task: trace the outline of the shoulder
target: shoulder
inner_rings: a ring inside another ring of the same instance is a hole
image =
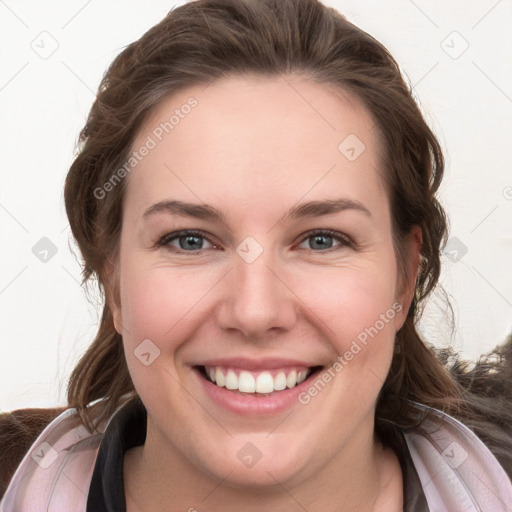
[[[436,509],[445,507],[449,510],[462,510],[461,505],[466,505],[465,510],[500,511],[505,509],[503,503],[512,503],[512,484],[507,474],[496,458],[482,441],[466,426],[454,418],[440,411],[417,404],[418,409],[428,413],[419,428],[404,434],[410,454],[422,484],[425,495],[430,506]],[[475,503],[481,508],[475,509]]]
[[[5,481],[10,481],[5,492],[1,505],[3,512],[20,511],[34,512],[50,510],[85,510],[85,503],[99,444],[103,436],[102,425],[94,432],[90,432],[83,426],[75,409],[54,409],[33,411],[21,410],[5,415],[2,420],[7,429],[3,428],[0,449],[2,453],[2,469],[6,461]],[[20,443],[19,447],[11,446]]]
[[[458,353],[451,348],[447,348],[436,351],[439,358],[451,375],[459,384],[463,391],[464,408],[457,417],[481,439],[499,461],[512,480],[512,333],[503,344],[496,346],[494,350],[481,356],[477,361],[471,361],[463,360]]]
[[[0,414],[0,498],[2,497],[17,467],[32,444],[48,424],[65,410],[65,408],[52,408],[44,409],[28,408]]]

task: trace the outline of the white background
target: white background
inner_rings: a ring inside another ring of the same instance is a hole
[[[1,228],[0,281],[0,411],[23,407],[65,404],[65,386],[72,367],[93,337],[99,315],[93,292],[89,303],[81,287],[79,259],[69,249],[73,246],[63,204],[63,183],[73,156],[75,142],[93,100],[103,72],[120,50],[158,22],[176,3],[165,1],[28,1],[0,0],[0,224]],[[404,69],[429,121],[446,150],[447,170],[441,198],[451,218],[451,249],[459,248],[457,254],[443,256],[442,282],[454,305],[456,326],[453,336],[444,317],[444,305],[437,299],[432,302],[420,327],[426,339],[438,345],[451,344],[472,360],[504,340],[512,328],[512,173],[509,166],[512,159],[512,4],[509,0],[351,1],[328,2],[386,45]],[[49,237],[58,252],[44,264],[32,253],[32,248],[42,237]],[[56,48],[53,54],[44,59],[37,53],[50,50]]]

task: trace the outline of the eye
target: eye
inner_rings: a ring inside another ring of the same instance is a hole
[[[178,253],[183,252],[196,253],[206,249],[218,249],[217,245],[213,243],[205,233],[195,230],[182,230],[164,235],[153,245],[156,247],[163,247],[172,252]],[[322,230],[318,229],[307,232],[302,237],[302,241],[297,247],[304,249],[310,249],[316,252],[328,252],[346,247],[355,247],[354,242],[345,234],[330,230]],[[308,244],[308,247],[303,247],[304,244]]]
[[[157,247],[165,247],[172,251],[177,252],[183,251],[186,252],[194,252],[209,248],[217,248],[212,242],[210,242],[203,232],[186,230],[184,231],[174,232],[165,235],[158,240],[156,244]],[[212,247],[204,247],[205,243],[210,245]]]
[[[316,252],[320,251],[325,252],[332,249],[336,250],[346,246],[353,247],[353,242],[348,236],[341,233],[330,230],[314,230],[304,234],[302,243],[297,247],[301,247],[305,243],[309,244],[309,247],[304,247],[307,249],[312,249]],[[335,245],[336,241],[338,245]]]

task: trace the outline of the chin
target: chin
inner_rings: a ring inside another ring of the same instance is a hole
[[[278,439],[271,440],[264,438],[267,434],[261,434],[238,436],[231,440],[230,445],[209,457],[207,461],[203,460],[201,464],[203,468],[212,474],[216,480],[223,480],[223,485],[258,490],[267,489],[300,479],[301,475],[307,479],[308,466],[304,457],[304,450],[292,442],[288,443],[284,440]],[[216,463],[212,466],[212,461],[216,459]]]

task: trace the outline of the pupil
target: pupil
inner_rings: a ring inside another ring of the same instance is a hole
[[[326,248],[326,245],[321,245],[324,244],[330,245],[329,242],[330,240],[332,244],[332,236],[328,235],[314,235],[313,238],[312,236],[313,240],[312,248],[317,248],[322,249]]]
[[[194,235],[184,235],[179,238],[180,246],[181,249],[200,249],[201,247],[201,237]]]

